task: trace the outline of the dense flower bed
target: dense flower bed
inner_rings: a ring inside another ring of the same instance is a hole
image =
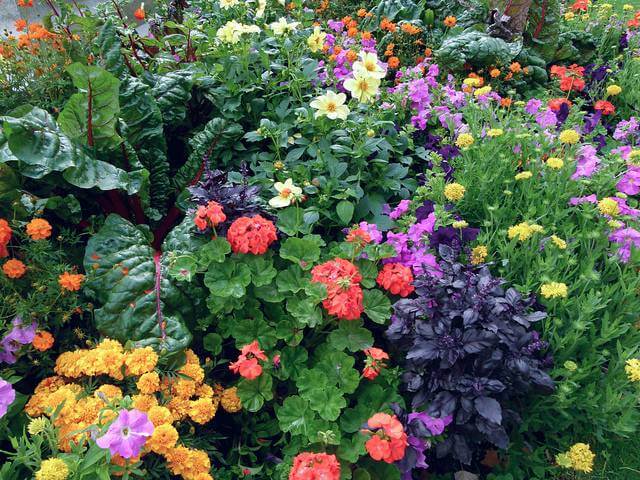
[[[75,3],[47,1],[52,13],[40,23],[30,18],[33,1],[22,1],[14,32],[0,39],[0,294],[0,447],[7,460],[0,468],[2,480],[143,478],[199,480],[248,478],[300,480],[458,478],[623,478],[637,470],[640,385],[639,267],[640,115],[637,111],[640,67],[640,14],[633,5],[592,2],[531,1],[524,13],[507,4],[490,13],[482,2],[398,1],[365,2],[177,1],[157,6],[105,2],[92,12]]]

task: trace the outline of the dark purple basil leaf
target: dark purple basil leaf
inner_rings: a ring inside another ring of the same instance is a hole
[[[466,465],[470,464],[472,459],[472,453],[470,448],[465,438],[461,435],[453,435],[453,453],[454,457],[462,463]]]
[[[500,425],[502,422],[502,409],[498,401],[490,397],[482,396],[481,397],[477,397],[474,401],[475,408],[480,415],[491,422]]]

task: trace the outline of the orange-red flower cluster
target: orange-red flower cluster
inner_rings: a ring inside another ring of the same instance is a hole
[[[363,350],[366,356],[365,368],[363,370],[363,376],[369,380],[374,380],[379,374],[382,368],[386,367],[385,360],[389,360],[389,355],[380,348],[373,347]]]
[[[585,82],[583,78],[585,71],[584,67],[579,66],[576,64],[572,64],[571,66],[567,67],[556,65],[552,66],[550,70],[551,77],[555,77],[560,79],[560,89],[565,92],[576,91],[582,91],[585,86]]]
[[[586,12],[588,9],[589,4],[589,0],[575,0],[573,4],[570,6],[571,10],[575,12],[579,11]]]
[[[384,266],[377,276],[377,283],[385,289],[393,294],[405,297],[412,293],[415,289],[413,285],[414,278],[411,269],[399,263],[391,263],[384,265]]]
[[[49,332],[45,331],[37,331],[34,338],[32,344],[36,350],[43,352],[50,349],[54,343],[54,339],[53,335]]]
[[[10,241],[12,237],[12,230],[8,223],[5,219],[0,219],[0,258],[8,257],[9,253],[7,247],[7,246]]]
[[[362,277],[355,265],[347,260],[341,258],[337,258],[316,266],[312,270],[312,282],[321,283],[327,287],[328,296],[323,302],[323,306],[329,314],[334,315],[340,319],[353,320],[358,319],[364,310],[363,303],[363,294],[360,284]]]
[[[226,216],[221,205],[214,201],[209,201],[207,205],[200,205],[197,209],[194,221],[195,225],[200,231],[204,231],[210,226],[215,228],[218,225],[226,220]]]
[[[384,17],[380,23],[380,29],[388,31],[392,33],[396,31],[397,27],[395,23],[391,22],[390,20],[385,17]]]
[[[370,434],[371,436],[365,445],[367,451],[374,460],[390,463],[401,460],[404,456],[405,451],[407,444],[407,436],[402,425],[395,415],[394,416],[383,413],[375,413],[368,421],[369,430],[364,430],[363,433]]]
[[[272,222],[259,215],[252,217],[241,217],[234,221],[227,232],[227,238],[234,253],[251,253],[255,255],[265,254],[272,242],[277,240],[276,228]]]
[[[604,100],[600,100],[595,103],[594,108],[597,111],[601,111],[602,115],[611,115],[615,112],[615,108],[613,104],[611,102]]]
[[[340,465],[335,455],[323,453],[302,452],[294,458],[293,465],[289,475],[289,480],[339,480],[340,476]]]
[[[76,291],[80,290],[81,285],[84,280],[85,276],[82,274],[76,274],[65,272],[59,276],[58,281],[61,289],[69,291]]]
[[[571,101],[565,98],[556,98],[548,100],[548,105],[551,110],[555,112],[558,112],[563,104],[566,104],[569,109],[570,109],[572,105]]]
[[[260,376],[263,370],[262,365],[258,362],[268,360],[268,358],[260,348],[258,341],[254,340],[253,342],[243,347],[237,361],[230,364],[229,368],[233,373],[238,373],[243,377],[252,380]]]
[[[10,278],[14,279],[18,279],[24,275],[26,271],[26,267],[22,261],[15,259],[11,259],[6,261],[3,265],[2,269],[5,275]]]
[[[639,11],[634,14],[634,18],[629,20],[627,23],[628,27],[640,27],[640,11]]]
[[[42,240],[50,237],[52,232],[52,228],[48,221],[44,219],[36,218],[29,222],[26,226],[26,231],[29,236],[32,240]]]
[[[348,233],[346,237],[346,242],[350,243],[354,243],[362,248],[371,242],[371,236],[365,231],[361,228],[352,228]]]

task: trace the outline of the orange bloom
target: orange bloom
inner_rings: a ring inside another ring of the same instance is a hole
[[[20,7],[26,8],[30,8],[33,7],[33,0],[18,0],[17,5]]]
[[[426,48],[424,52],[424,56],[427,57],[431,57],[432,53],[432,49],[430,48]]]
[[[54,338],[52,334],[46,331],[37,331],[32,342],[33,347],[39,351],[43,352],[49,349],[53,346],[54,342]]]
[[[415,289],[413,285],[414,278],[411,269],[399,263],[391,263],[384,265],[384,266],[377,276],[377,283],[385,289],[393,294],[405,297],[412,293]]]
[[[142,3],[140,7],[134,12],[134,16],[137,20],[142,21],[146,18],[145,17],[144,3]]]
[[[27,21],[24,19],[20,18],[15,21],[15,27],[18,32],[20,32],[24,30],[27,26]]]
[[[509,66],[509,70],[513,73],[517,73],[521,71],[521,66],[519,62],[514,62]]]
[[[276,229],[273,223],[259,215],[252,217],[241,217],[235,220],[231,225],[227,233],[227,239],[231,245],[232,251],[238,253],[260,255],[264,254],[268,249],[270,244],[277,240],[277,234]]]
[[[15,259],[10,259],[3,265],[2,269],[5,275],[10,278],[16,279],[22,277],[26,271],[26,267],[22,261]]]
[[[369,40],[373,37],[372,36],[371,32],[367,31],[363,31],[365,32],[362,32],[361,38],[365,40]]]
[[[397,69],[399,67],[400,63],[399,57],[393,56],[388,59],[388,66],[393,69]]]
[[[615,109],[614,105],[610,102],[604,100],[600,100],[595,103],[594,109],[602,112],[602,115],[610,115],[614,113]]]
[[[404,23],[401,27],[402,31],[410,35],[415,35],[421,32],[421,29],[409,23]]]
[[[457,20],[455,16],[447,16],[444,20],[443,22],[446,27],[450,28],[454,27],[457,23]]]
[[[48,221],[40,218],[35,218],[28,223],[26,227],[27,233],[32,240],[39,240],[46,239],[50,237],[52,232],[52,228]]]
[[[501,72],[499,69],[495,68],[492,69],[491,69],[489,73],[492,78],[498,78],[501,73]]]
[[[59,276],[58,282],[60,286],[63,290],[74,291],[78,291],[85,277],[83,274],[74,274],[67,272],[65,272]]]
[[[351,49],[347,51],[346,58],[349,62],[353,63],[357,58],[357,54],[353,49],[352,51]]]
[[[357,12],[358,17],[365,17],[367,13],[367,10],[363,8],[360,8]]]
[[[6,247],[11,239],[12,235],[12,230],[8,223],[5,219],[0,219],[0,258],[8,257],[8,251]]]
[[[500,102],[501,106],[506,108],[510,107],[512,103],[512,99],[510,98],[502,98]]]
[[[359,30],[355,27],[350,27],[348,30],[347,35],[350,37],[354,37],[357,35],[358,31]]]

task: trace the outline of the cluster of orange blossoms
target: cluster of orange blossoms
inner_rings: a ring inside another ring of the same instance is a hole
[[[396,416],[383,413],[376,413],[367,422],[369,428],[362,431],[371,436],[365,445],[366,450],[373,459],[379,461],[381,460],[387,463],[391,463],[403,459],[407,443],[407,435],[404,431],[402,423],[398,420]]]
[[[312,270],[312,282],[324,284],[327,288],[327,297],[323,302],[323,306],[330,315],[334,315],[340,319],[351,320],[359,319],[364,310],[363,303],[363,293],[360,284],[362,277],[356,266],[347,260],[340,258],[335,259],[316,266]]]
[[[214,228],[218,225],[226,220],[226,216],[221,205],[215,201],[211,201],[206,205],[201,205],[197,208],[194,220],[194,222],[199,231],[203,231],[210,227]]]
[[[266,253],[271,243],[277,240],[277,232],[273,223],[259,215],[252,217],[241,217],[235,220],[231,225],[227,233],[227,239],[234,253],[239,253],[259,255]]]
[[[58,428],[58,447],[65,452],[71,451],[71,443],[83,444],[88,441],[91,427],[103,427],[116,418],[123,391],[121,387],[108,383],[101,386],[90,396],[79,383],[72,382],[85,377],[107,376],[118,382],[124,382],[125,378],[138,377],[136,381],[138,393],[131,395],[132,407],[145,412],[154,426],[154,432],[146,443],[142,456],[150,452],[164,456],[173,475],[180,475],[186,480],[212,480],[210,460],[206,452],[189,448],[178,444],[179,435],[173,423],[189,419],[198,424],[205,424],[215,417],[219,404],[230,413],[239,411],[242,407],[235,388],[225,389],[217,385],[212,387],[204,382],[204,372],[196,355],[190,349],[186,353],[186,364],[177,371],[179,376],[161,378],[155,370],[159,358],[151,347],[137,348],[127,352],[119,342],[107,339],[91,349],[63,353],[57,359],[55,369],[57,376],[46,378],[36,387],[35,392],[25,407],[26,413],[32,417],[51,416],[59,408],[59,413],[53,420],[54,426]],[[115,456],[111,461],[117,465],[124,465],[124,459]]]
[[[382,268],[377,277],[377,283],[385,289],[395,295],[399,295],[402,297],[406,297],[415,290],[413,283],[414,279],[413,274],[410,268],[399,263],[388,263]]]
[[[263,368],[259,361],[266,361],[269,359],[260,348],[258,341],[256,340],[247,345],[243,346],[237,361],[230,364],[229,368],[233,373],[238,373],[243,377],[252,380],[260,376],[263,372]]]
[[[365,368],[363,370],[363,377],[373,381],[379,374],[382,369],[386,367],[385,361],[389,359],[389,355],[380,348],[372,347],[363,351],[366,356]]]

